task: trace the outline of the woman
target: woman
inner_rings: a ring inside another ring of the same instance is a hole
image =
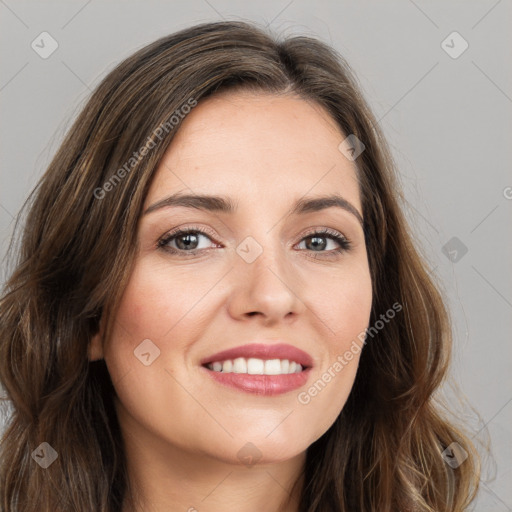
[[[253,25],[240,22],[217,22],[191,27],[152,43],[117,66],[97,87],[33,193],[17,263],[0,302],[1,326],[0,380],[14,409],[1,447],[1,511],[261,511],[463,511],[472,500],[478,483],[478,459],[470,442],[439,410],[432,397],[446,374],[450,353],[450,326],[443,302],[412,242],[399,202],[399,194],[386,144],[346,62],[331,49],[315,39],[298,37],[279,42]]]

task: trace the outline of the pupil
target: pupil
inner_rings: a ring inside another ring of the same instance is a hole
[[[311,237],[310,239],[312,242],[313,247],[316,248],[325,249],[326,245],[325,238],[323,237]]]
[[[177,246],[181,249],[190,249],[192,243],[192,245],[197,244],[197,235],[191,234],[185,234],[187,235],[182,235],[176,239]],[[191,238],[193,239],[195,240],[191,240]],[[195,246],[191,248],[195,248]],[[181,247],[179,246],[182,245]]]

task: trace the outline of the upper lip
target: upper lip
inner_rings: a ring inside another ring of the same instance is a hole
[[[222,361],[239,358],[257,358],[265,360],[274,359],[287,359],[300,364],[304,368],[313,366],[313,361],[311,356],[302,350],[292,345],[283,343],[273,344],[252,343],[222,351],[209,356],[202,359],[200,363],[203,365],[217,361]]]

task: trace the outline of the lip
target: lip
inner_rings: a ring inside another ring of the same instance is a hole
[[[263,375],[241,374],[216,372],[203,366],[200,369],[217,382],[223,385],[243,392],[265,396],[272,396],[281,394],[295,390],[305,385],[311,372],[311,368],[306,369],[299,373],[276,375]]]
[[[292,345],[283,343],[273,344],[252,343],[219,352],[202,359],[199,363],[203,366],[209,363],[242,357],[245,358],[256,358],[264,360],[277,359],[287,359],[301,364],[304,369],[312,368],[313,364],[312,356],[300,349]]]
[[[244,392],[266,396],[271,396],[286,393],[305,385],[309,377],[313,363],[312,357],[306,352],[291,345],[281,343],[272,345],[257,343],[252,343],[216,353],[201,360],[201,369],[217,382],[221,384]],[[226,373],[219,372],[208,369],[205,365],[217,361],[232,360],[240,357],[247,358],[257,358],[265,360],[274,359],[287,359],[302,364],[303,370],[298,373],[275,375],[265,375]]]

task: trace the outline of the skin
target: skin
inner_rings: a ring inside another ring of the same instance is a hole
[[[363,231],[357,216],[337,206],[301,215],[288,215],[295,200],[339,193],[363,216],[355,165],[337,149],[345,136],[323,107],[292,95],[231,91],[201,101],[187,116],[161,162],[147,196],[144,209],[175,192],[230,196],[239,206],[235,213],[213,212],[179,206],[166,207],[141,216],[138,231],[139,246],[135,266],[116,315],[113,336],[107,340],[102,337],[103,327],[90,343],[89,359],[104,358],[117,393],[116,407],[126,448],[129,476],[142,511],[188,511],[298,511],[298,492],[289,494],[304,465],[306,449],[329,429],[345,404],[356,375],[360,354],[356,354],[306,405],[298,401],[298,394],[307,390],[346,351],[368,325],[372,300],[371,283]],[[307,383],[300,389],[270,397],[235,390],[218,384],[205,373],[198,362],[205,356],[254,341],[290,343],[309,353],[315,362]],[[177,238],[167,244],[182,252],[174,255],[156,246],[159,239],[176,227],[207,228],[214,236],[198,234],[199,254],[188,256]],[[327,227],[350,239],[351,250],[335,254],[339,244],[328,236],[319,240],[327,246],[316,248],[309,234]],[[236,253],[236,246],[250,235],[264,251],[250,264]],[[133,352],[147,338],[160,349],[160,356],[146,367]],[[236,454],[250,441],[262,457],[252,465],[243,462]],[[127,500],[123,512],[138,510]]]

